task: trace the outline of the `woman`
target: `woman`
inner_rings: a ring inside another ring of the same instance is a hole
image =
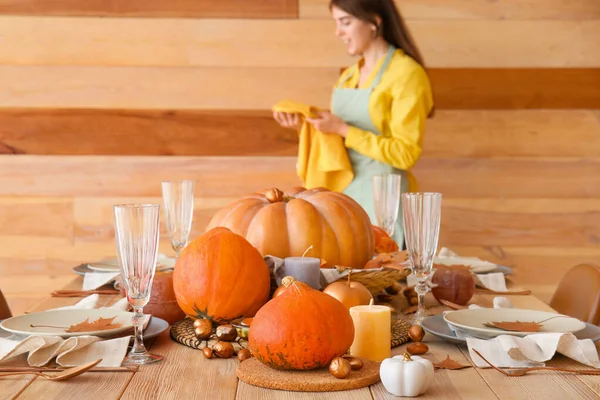
[[[425,120],[433,113],[433,98],[430,83],[421,57],[395,5],[393,0],[331,0],[330,9],[336,24],[336,34],[346,45],[348,53],[360,57],[357,63],[343,72],[333,91],[331,112],[323,112],[316,118],[307,120],[317,129],[323,132],[342,136],[354,171],[354,179],[344,192],[362,205],[373,223],[377,224],[374,211],[371,178],[375,174],[393,173],[402,175],[402,193],[417,190],[416,181],[409,171],[417,162],[421,154]],[[282,126],[297,129],[301,123],[299,116],[295,114],[274,113],[275,120]],[[401,209],[394,230],[393,238],[400,247],[405,246]]]

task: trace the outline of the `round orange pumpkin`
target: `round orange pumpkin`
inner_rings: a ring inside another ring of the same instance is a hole
[[[249,345],[253,355],[261,362],[275,369],[288,370],[309,370],[326,367],[336,357],[342,356],[350,347],[354,339],[354,326],[348,310],[341,302],[329,295],[313,289],[304,283],[296,280],[292,277],[285,277],[282,283],[288,287],[280,295],[271,300],[259,310],[253,320],[249,333]]]
[[[375,225],[373,225],[374,236],[375,240],[375,253],[389,253],[398,252],[399,248],[398,244],[389,236],[385,230]]]
[[[225,228],[220,227],[210,230],[188,244],[177,259],[173,275],[173,286],[177,302],[185,314],[194,318],[206,318],[216,323],[229,321],[241,317],[252,317],[268,301],[270,292],[270,274],[266,263],[260,253],[247,240]]]
[[[373,257],[375,241],[373,230],[369,217],[361,206],[349,196],[322,188],[318,188],[307,190],[303,188],[295,188],[286,194],[278,189],[271,189],[263,193],[257,193],[246,196],[230,204],[216,213],[211,220],[207,229],[223,226],[244,237],[264,255],[271,255],[282,258],[293,256],[301,256],[310,248],[306,255],[326,260],[328,266],[340,265],[359,269],[364,267],[368,260]]]

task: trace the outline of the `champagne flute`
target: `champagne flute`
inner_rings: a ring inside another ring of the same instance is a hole
[[[432,272],[433,262],[438,243],[441,217],[441,211],[442,193],[404,193],[402,199],[405,237],[407,250],[411,264],[412,270],[417,280],[415,290],[418,295],[418,310],[413,320],[413,324],[420,324],[427,315],[424,303],[424,297],[428,289],[426,282]]]
[[[134,313],[132,320],[134,327],[134,345],[124,360],[124,365],[136,365],[153,363],[162,360],[163,356],[152,354],[147,351],[143,342],[143,326],[145,319],[143,308],[148,302],[150,298],[153,278],[156,270],[159,242],[160,222],[159,204],[123,204],[114,206],[115,232],[115,238],[122,279],[128,302],[133,307]]]
[[[194,183],[190,180],[182,181],[166,181],[162,182],[162,193],[167,227],[173,249],[176,253],[176,258],[178,258],[180,253],[187,244],[192,223],[194,207]]]
[[[398,216],[400,204],[401,182],[401,175],[395,174],[381,174],[372,176],[372,184],[375,216],[379,227],[383,229],[392,238]]]

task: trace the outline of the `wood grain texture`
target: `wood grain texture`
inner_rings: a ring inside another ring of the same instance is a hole
[[[331,101],[332,87],[338,78],[340,68],[169,68],[151,67],[140,69],[132,67],[68,67],[0,66],[0,83],[5,88],[0,93],[0,108],[69,108],[88,109],[92,108],[136,110],[150,109],[173,110],[205,109],[212,110],[270,110],[275,103],[284,99],[290,99],[328,109]],[[590,69],[518,69],[451,68],[429,70],[437,109],[571,109],[578,108],[591,109],[600,108],[600,68]],[[9,147],[5,152],[12,152]]]
[[[123,2],[96,0],[81,1],[73,0],[48,1],[40,0],[0,0],[0,14],[29,15],[109,16],[113,17],[130,16],[153,17],[215,18],[295,18],[298,14],[298,5],[296,0],[263,0],[259,1],[231,0],[217,2],[210,0],[134,0]]]
[[[199,111],[191,110],[183,111],[63,109],[59,110],[29,109],[0,109],[0,153],[75,155],[95,154],[100,155],[246,155],[250,156],[287,155],[291,156],[297,154],[298,137],[295,131],[282,128],[276,123],[270,111],[216,110]]]
[[[555,69],[533,68],[518,69],[482,68],[450,68],[446,69],[430,69],[430,73],[436,104],[440,109],[531,109],[600,108],[600,68],[559,68]]]
[[[396,3],[405,19],[432,20],[568,20],[595,19],[600,18],[600,4],[594,0],[544,0],[544,6],[540,6],[539,2],[535,0],[497,0],[493,1],[485,0],[478,1],[466,0],[397,0]],[[300,0],[300,18],[330,18],[330,13],[328,8],[329,0]]]
[[[0,226],[2,226],[2,234],[9,235],[17,235],[55,237],[71,237],[73,225],[73,203],[71,199],[57,198],[26,198],[19,197],[15,198],[0,198]]]
[[[38,109],[0,109],[0,154],[81,155],[130,155],[227,156],[297,156],[297,134],[293,130],[281,128],[273,119],[270,111],[210,110],[155,111],[150,110]],[[600,157],[600,123],[595,112],[588,110],[439,110],[434,118],[427,121],[422,158],[472,157],[477,158],[502,157]]]
[[[242,19],[221,20],[167,19],[149,19],[10,17],[0,17],[0,34],[4,44],[0,49],[0,64],[11,65],[189,67],[261,67],[276,68],[324,67],[331,68],[350,65],[353,59],[347,54],[342,41],[335,36],[334,20],[277,20],[269,21]],[[600,35],[600,17],[573,21],[473,20],[442,21],[412,20],[407,22],[428,66],[432,68],[600,68],[600,52],[597,39]]]
[[[198,197],[229,197],[265,189],[265,185],[286,189],[301,184],[295,173],[296,157],[179,157],[77,156],[32,156],[24,155],[17,157],[6,155],[0,157],[0,196],[11,196],[17,193],[26,196],[95,196],[99,197],[130,196],[160,196],[160,181],[168,179],[192,179],[198,184]],[[587,198],[600,197],[600,160],[593,158],[584,159],[570,158],[505,158],[483,159],[452,159],[432,158],[420,160],[414,170],[422,191],[440,191],[447,198],[493,198],[500,195],[505,198]]]
[[[332,86],[339,74],[338,68],[178,68],[151,68],[119,67],[110,68],[94,67],[54,67],[0,66],[0,107],[103,108],[136,109],[258,109],[269,110],[276,102],[288,98],[322,107],[329,107]]]

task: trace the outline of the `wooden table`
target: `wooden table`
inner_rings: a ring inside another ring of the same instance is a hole
[[[398,399],[386,392],[381,383],[359,390],[323,393],[305,393],[268,390],[245,384],[236,378],[237,359],[205,359],[199,351],[184,346],[171,340],[168,331],[147,344],[151,351],[165,356],[166,360],[160,363],[141,367],[137,372],[106,372],[88,373],[67,382],[53,382],[30,376],[0,378],[0,399],[82,399],[86,400],[135,399],[293,399]],[[491,369],[469,368],[455,371],[439,370],[435,371],[435,379],[427,393],[420,397],[426,399],[558,399],[598,399],[600,395],[600,376],[571,375],[551,372],[541,372],[519,377],[509,378]],[[447,355],[463,364],[470,364],[467,348],[448,343],[427,335],[424,340],[431,348],[426,357],[433,361],[443,360]],[[511,296],[511,300],[516,307],[544,310],[552,310],[546,304],[532,296]],[[39,311],[76,303],[80,298],[50,298],[34,310]],[[588,368],[580,364],[558,355],[548,365],[576,368]],[[491,306],[493,295],[476,295],[471,302],[487,307]],[[108,305],[118,300],[118,296],[102,296],[99,306]],[[81,278],[77,278],[66,288],[78,290],[81,286]],[[394,355],[403,353],[405,345],[393,349]]]

